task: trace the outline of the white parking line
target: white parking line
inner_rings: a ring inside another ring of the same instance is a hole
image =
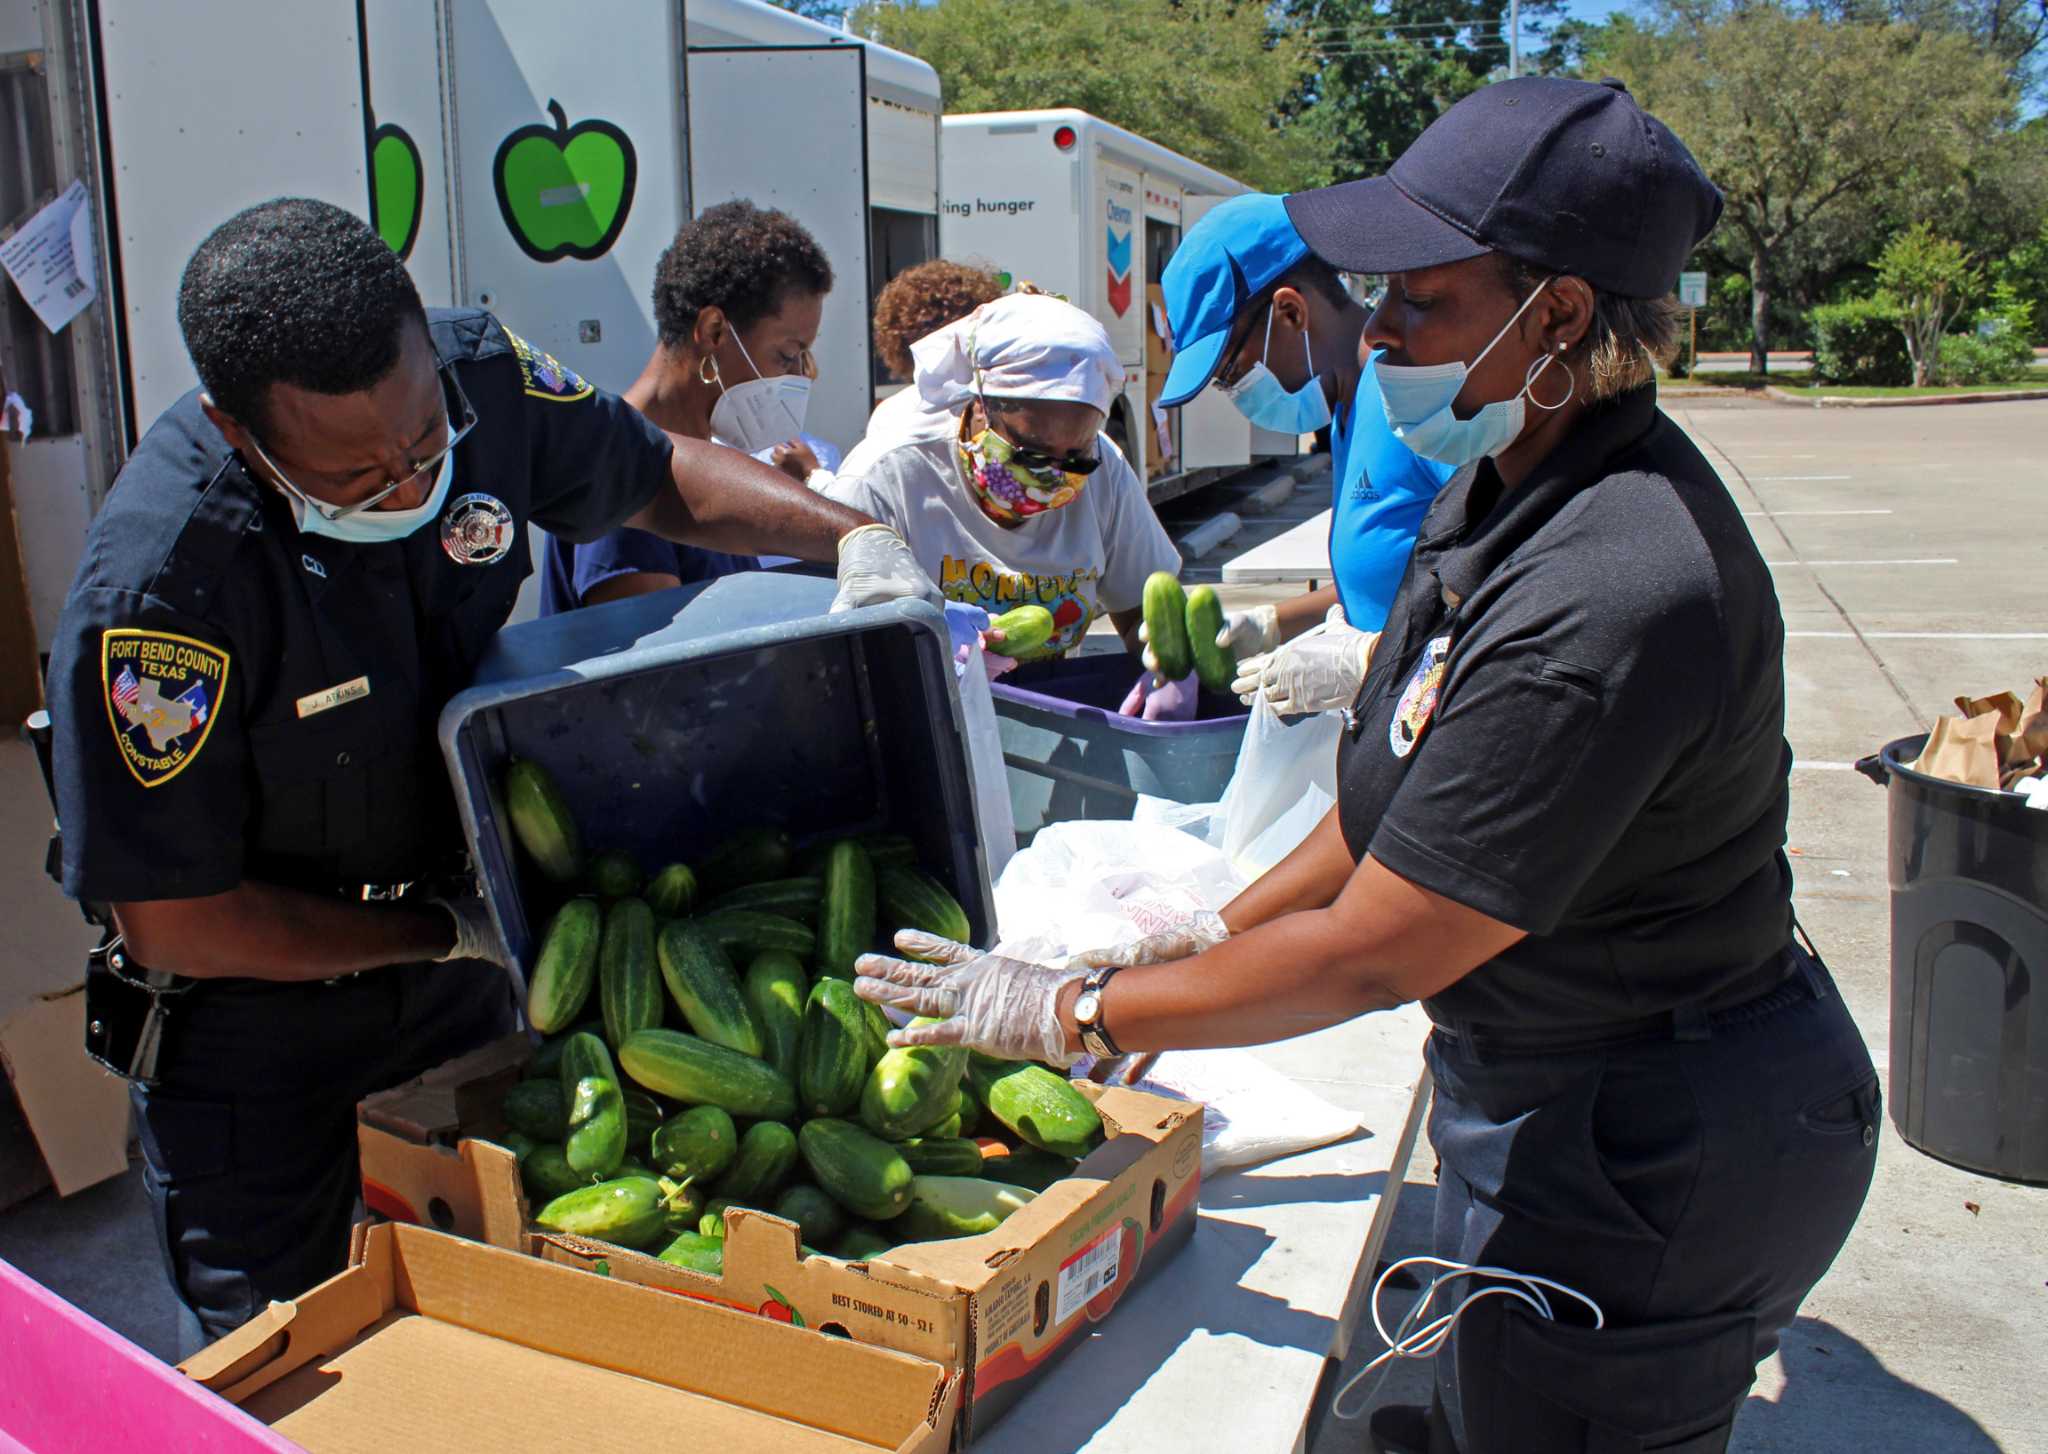
[[[1741,512],[1745,517],[1766,517],[1777,518],[1800,517],[1871,516],[1889,516],[1895,512],[1891,509],[1876,508],[1872,509],[1810,510],[1788,510],[1776,511],[1748,510]]]
[[[1862,640],[1895,640],[2018,641],[2048,640],[2048,632],[1987,632],[1893,631],[1865,631],[1860,633]],[[1844,631],[1787,631],[1787,639],[1856,639],[1859,633]]]
[[[1799,759],[1795,756],[1792,770],[1853,771],[1855,764],[1849,761],[1811,760]]]
[[[1858,559],[1791,561],[1767,561],[1766,565],[1776,568],[1855,567],[1862,566],[1952,566],[1960,563],[1956,558],[1916,558],[1912,559]]]
[[[1755,476],[1750,478],[1752,483],[1765,482],[1849,481],[1853,476],[1846,474],[1818,474],[1816,475],[1797,475]]]

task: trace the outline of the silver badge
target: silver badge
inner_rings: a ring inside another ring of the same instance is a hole
[[[485,493],[471,493],[458,498],[450,505],[443,518],[441,536],[445,552],[456,563],[464,565],[488,565],[501,559],[511,550],[516,528],[514,516],[507,506],[493,496]]]

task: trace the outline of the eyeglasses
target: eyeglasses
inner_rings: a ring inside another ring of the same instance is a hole
[[[1023,445],[1007,435],[1003,436],[1011,451],[1010,462],[1029,470],[1057,470],[1081,476],[1092,474],[1100,467],[1102,460],[1098,449],[1084,455],[1060,457]],[[995,427],[998,409],[990,407],[988,401],[983,400],[983,411],[991,426]]]
[[[408,460],[407,472],[361,502],[345,506],[331,505],[311,495],[292,481],[250,433],[250,443],[258,457],[280,486],[308,509],[330,522],[339,521],[373,508],[423,475],[430,476],[437,473],[446,459],[476,425],[477,417],[454,374],[444,369],[439,373],[444,386],[444,409],[448,402],[447,392],[452,388],[454,400],[460,407],[462,424],[451,433],[445,446],[422,459]]]

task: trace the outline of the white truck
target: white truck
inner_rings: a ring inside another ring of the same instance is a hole
[[[987,263],[1012,278],[1063,295],[1103,322],[1130,377],[1106,427],[1145,478],[1154,500],[1168,499],[1256,457],[1294,455],[1299,441],[1252,427],[1212,390],[1161,418],[1154,407],[1172,354],[1157,282],[1183,232],[1220,201],[1250,190],[1245,184],[1079,109],[947,115],[942,124],[940,248],[946,258]]]
[[[17,140],[23,165],[0,169],[0,229],[81,179],[89,192],[99,297],[58,335],[49,335],[4,280],[0,370],[38,415],[34,441],[7,443],[35,638],[46,651],[89,517],[142,430],[193,382],[174,312],[179,273],[204,234],[238,209],[280,194],[314,195],[363,212],[404,255],[428,305],[478,304],[600,385],[622,390],[636,375],[655,343],[650,290],[657,259],[682,221],[707,205],[741,195],[791,212],[818,237],[838,276],[824,315],[808,429],[843,446],[860,438],[874,400],[871,294],[900,268],[936,254],[940,91],[930,66],[755,0],[611,0],[602,12],[545,0],[0,0],[0,132]]]

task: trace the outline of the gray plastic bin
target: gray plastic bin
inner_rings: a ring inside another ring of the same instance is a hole
[[[905,601],[827,616],[834,583],[784,574],[749,573],[506,628],[490,646],[472,686],[451,700],[440,717],[440,739],[485,895],[514,954],[530,963],[537,933],[562,893],[523,867],[502,811],[501,775],[511,757],[531,758],[551,771],[573,806],[588,851],[627,848],[650,873],[672,860],[690,861],[741,828],[759,824],[787,828],[795,837],[889,828],[912,836],[923,862],[962,902],[979,943],[993,942],[993,903],[975,815],[946,627],[935,607]]]
[[[2028,808],[2020,795],[1949,782],[1912,770],[1925,736],[1897,740],[1856,765],[1887,790],[1891,935],[1890,1107],[1893,1121],[1906,1141],[1930,1155],[1976,1171],[2023,1181],[2048,1183],[2048,812]]]
[[[1233,774],[1249,715],[1234,696],[1202,693],[1194,721],[1150,722],[1120,715],[1117,708],[1135,682],[1140,668],[1122,653],[1070,657],[1021,668],[991,685],[1018,838],[1025,843],[1046,823],[1079,819],[1129,819],[1140,794],[1189,803],[1218,801]]]

